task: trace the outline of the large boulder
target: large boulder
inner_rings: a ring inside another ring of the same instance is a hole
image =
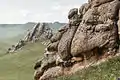
[[[50,51],[58,51],[58,47],[57,49],[59,42],[59,41],[52,43],[48,45],[47,50]]]
[[[56,66],[56,67],[51,68],[46,71],[42,77],[40,77],[40,80],[54,80],[54,76],[55,77],[59,76],[63,74],[62,69],[60,66]]]
[[[98,7],[100,5],[111,2],[111,1],[115,1],[113,0],[89,0],[89,3],[94,7]]]
[[[79,15],[82,21],[83,14],[84,15],[90,7],[90,4],[86,3],[82,5],[79,9]]]
[[[55,42],[56,42],[61,39],[63,32],[59,32],[54,35],[53,36],[50,40],[52,43]]]
[[[73,40],[72,41],[71,50],[71,54],[74,56],[76,56],[82,53],[84,53],[90,51],[95,48],[98,47],[98,48],[105,47],[105,48],[101,50],[104,51],[109,51],[110,47],[113,51],[116,48],[118,34],[117,28],[117,26],[118,28],[116,19],[118,15],[115,14],[119,13],[114,9],[118,9],[119,12],[118,4],[119,6],[120,4],[118,1],[112,1],[114,2],[109,2],[109,5],[108,3],[101,5],[98,7],[94,7],[88,10],[83,17],[83,20],[79,26],[79,27],[75,35]],[[104,8],[105,7],[107,8]]]
[[[76,14],[78,14],[78,8],[74,8],[70,10],[68,15],[68,19],[70,19]]]
[[[71,57],[70,51],[71,47],[71,43],[75,33],[77,29],[77,26],[70,26],[72,27],[68,29],[63,35],[59,43],[58,48],[58,53],[61,58],[61,59],[65,60],[69,60]],[[68,24],[68,26],[69,26],[69,25]],[[69,35],[69,36],[68,37],[68,35]]]

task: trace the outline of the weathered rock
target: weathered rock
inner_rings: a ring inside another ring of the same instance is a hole
[[[38,60],[40,61],[37,61],[34,67],[34,69],[36,69],[40,67],[41,67],[42,61],[43,60]]]
[[[27,40],[25,41],[32,41],[34,39],[32,38],[36,38],[34,37],[35,35],[37,32],[38,27],[39,29],[40,23],[39,23],[37,24],[32,28],[34,29],[30,31],[26,37]]]
[[[33,29],[33,31],[32,29],[26,37],[25,40],[28,41],[35,41],[41,39],[50,39],[51,38],[53,34],[51,29],[50,28],[47,24],[48,23],[40,23],[42,24],[39,23],[35,25]]]
[[[44,71],[45,70],[41,70],[41,68],[39,68],[35,70],[34,74],[34,78],[35,80],[39,80],[42,75],[43,75]]]
[[[67,30],[68,31],[64,33],[59,43],[58,48],[58,54],[60,55],[61,59],[66,60],[70,59],[71,57],[70,51],[71,47],[71,42],[77,29],[77,26],[73,26]],[[68,26],[69,26],[69,25],[68,24]],[[68,37],[68,35],[69,35],[69,36]]]
[[[65,25],[59,29],[57,33],[53,35],[54,36],[50,39],[51,43],[53,43],[59,41],[64,33],[66,32],[69,27],[67,23],[66,25]]]
[[[43,75],[44,71],[45,71],[50,68],[56,66],[56,56],[53,52],[49,53],[45,52],[47,53],[44,53],[45,55],[43,59],[37,62],[34,68],[35,69],[36,69],[34,77],[35,80],[39,80],[39,78]]]
[[[76,14],[78,14],[78,8],[74,8],[70,10],[68,15],[68,19],[70,19]]]
[[[118,46],[118,42],[119,38],[118,33],[118,27],[120,27],[120,1],[118,0],[88,0],[88,3],[85,4],[80,7],[82,8],[79,8],[79,15],[78,13],[78,9],[76,8],[71,9],[68,15],[69,23],[62,28],[58,30],[58,33],[54,35],[51,39],[51,42],[49,46],[48,46],[44,56],[46,59],[41,62],[39,62],[39,65],[37,64],[36,72],[37,70],[39,74],[36,73],[36,80],[48,80],[52,78],[57,76],[66,74],[70,72],[71,72],[72,69],[74,65],[78,64],[76,68],[80,66],[80,62],[85,63],[87,60],[89,64],[90,63],[93,62],[90,60],[97,60],[101,58],[101,56],[105,55],[114,54],[116,53]],[[79,69],[74,69],[77,70]],[[66,71],[67,69],[67,73]]]
[[[43,41],[49,40],[53,35],[52,29],[49,27],[47,23],[38,23],[33,27],[34,28],[29,31],[28,32],[26,36],[15,45],[13,46],[15,47],[13,47],[9,49],[8,49],[7,53],[12,52],[13,52],[20,49],[25,45],[30,42],[35,42],[39,40],[42,42]]]
[[[61,75],[62,75],[63,71],[62,73],[62,68],[58,66],[48,69],[46,72],[44,72],[43,76],[38,80],[55,80],[53,78],[57,77]]]
[[[119,17],[118,24],[119,34],[120,36],[120,9],[119,11]]]
[[[81,16],[78,15],[78,9],[76,8],[74,8],[70,10],[69,13],[68,17],[70,26],[78,26],[81,21],[81,17],[80,19]]]
[[[83,14],[84,15],[90,7],[90,4],[86,3],[82,5],[79,9],[79,15],[82,21]]]
[[[97,6],[110,2],[115,0],[89,0],[89,1],[93,7],[99,7]]]
[[[67,29],[70,27],[66,25],[69,25],[67,24],[65,25],[58,30],[58,32],[62,32],[62,34],[67,31]]]
[[[99,15],[97,11],[97,8],[92,8],[90,9],[85,13],[83,17],[82,22],[88,24],[93,24],[94,25],[99,23],[97,19],[98,19]]]
[[[106,6],[101,5],[100,4],[99,8],[94,7],[88,10],[83,17],[83,20],[78,29],[72,42],[71,49],[71,54],[74,56],[76,56],[80,54],[85,52],[90,51],[95,48],[98,47],[100,48],[101,45],[104,45],[101,47],[106,47],[107,49],[111,48],[114,49],[116,45],[115,45],[117,41],[117,33],[116,18],[119,15],[115,16],[114,15],[116,14],[119,12],[116,12],[117,10],[113,12],[108,11],[110,10],[110,9],[107,9],[108,7],[112,9],[111,10],[115,10],[118,5],[120,5],[120,4],[118,4],[120,2],[114,1],[109,3],[103,4]],[[110,18],[106,15],[109,13],[105,13],[108,12],[110,13],[108,14],[110,14],[114,16],[113,17],[114,18]],[[103,16],[105,17],[100,21],[104,24],[100,24],[98,19]],[[100,10],[101,6],[102,6],[102,11]],[[111,8],[110,5],[115,5],[113,6],[115,7],[111,6]],[[104,11],[104,16],[103,14]],[[105,6],[106,8],[104,8]],[[104,19],[105,18],[107,19]]]
[[[58,51],[58,47],[57,49],[59,42],[59,41],[52,43],[48,45],[47,49],[49,50],[47,51]]]
[[[55,42],[59,41],[61,39],[63,32],[59,32],[54,35],[53,36],[50,40],[52,43]]]

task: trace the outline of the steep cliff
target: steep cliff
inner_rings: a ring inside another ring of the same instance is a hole
[[[104,57],[103,56],[107,57],[111,55],[113,56],[117,53],[118,47],[119,36],[118,33],[118,27],[120,27],[120,23],[119,25],[120,19],[120,1],[118,0],[88,0],[88,3],[83,4],[78,10],[78,8],[74,8],[69,11],[68,15],[69,23],[60,29],[58,31],[50,40],[51,42],[45,50],[44,57],[36,63],[35,67],[35,74],[34,76],[35,80],[53,80],[52,78],[59,76],[73,73],[77,71],[76,67],[77,68],[80,68],[85,65],[88,64],[93,63],[91,62],[99,60]]]

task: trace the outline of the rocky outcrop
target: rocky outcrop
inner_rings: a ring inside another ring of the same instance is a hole
[[[29,33],[25,36],[24,40],[27,41],[36,41],[40,39],[47,40],[45,39],[50,39],[52,36],[53,35],[52,30],[48,25],[47,23],[37,23],[30,32],[27,32]]]
[[[10,48],[8,49],[7,53],[16,51],[16,50],[20,49],[25,45],[30,42],[35,42],[39,40],[40,41],[45,41],[50,39],[53,35],[52,29],[51,29],[47,23],[38,23],[32,28],[34,29],[28,30],[28,31],[27,35],[15,45],[14,45]]]
[[[46,49],[44,54],[44,58],[36,63],[35,68],[35,80],[49,80],[53,80],[52,78],[63,75],[67,74],[71,74],[74,69],[77,70],[74,68],[77,64],[77,68],[78,68],[84,65],[80,65],[82,62],[82,64],[91,63],[91,61],[98,60],[103,56],[106,55],[106,56],[113,55],[117,52],[118,46],[119,37],[118,32],[119,23],[120,15],[120,1],[118,0],[88,0],[88,3],[83,4],[79,9],[75,8],[71,9],[68,15],[69,23],[62,28],[58,30],[58,32],[51,38],[51,42]],[[79,63],[79,67],[78,65]]]

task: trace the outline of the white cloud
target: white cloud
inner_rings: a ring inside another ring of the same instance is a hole
[[[60,10],[62,8],[62,4],[61,6],[59,2],[55,2],[54,2],[52,7],[51,5],[51,9],[54,10]]]
[[[49,22],[58,21],[63,22],[67,22],[67,17],[68,13],[71,8],[77,7],[79,8],[83,2],[86,2],[86,0],[30,0],[32,1],[28,0],[9,0],[11,1],[7,0],[0,0],[0,23],[25,23],[31,21],[36,21]]]
[[[30,14],[31,14],[31,12],[27,10],[20,10],[20,13],[25,17]]]
[[[57,10],[61,9],[61,5],[56,5],[52,7],[52,10]]]

